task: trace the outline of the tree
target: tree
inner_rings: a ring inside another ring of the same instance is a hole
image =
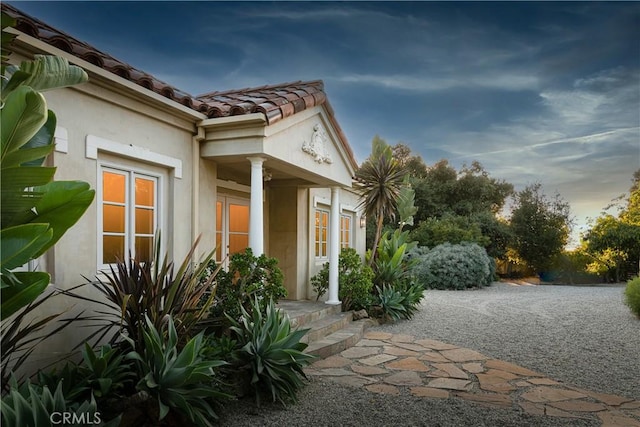
[[[635,172],[629,196],[626,201],[626,206],[622,208],[618,216],[606,213],[596,219],[594,224],[583,237],[583,245],[585,250],[594,260],[589,266],[590,271],[602,274],[611,274],[614,281],[619,281],[625,276],[639,273],[640,264],[640,169]]]
[[[379,136],[375,136],[372,142],[372,152],[370,156],[361,166],[356,173],[356,187],[361,195],[361,204],[367,217],[373,217],[376,222],[376,233],[374,239],[372,255],[369,261],[371,266],[376,256],[376,250],[382,231],[384,218],[395,219],[398,207],[398,201],[404,182],[406,171],[394,157],[391,147],[383,140]]]
[[[524,262],[535,271],[539,273],[547,270],[552,264],[554,257],[562,253],[563,248],[567,243],[571,225],[570,210],[569,204],[557,194],[553,199],[548,199],[542,192],[541,184],[537,183],[528,186],[516,195],[516,202],[512,210],[510,222],[513,235],[513,248]]]

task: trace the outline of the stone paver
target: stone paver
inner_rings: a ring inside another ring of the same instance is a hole
[[[429,387],[425,387],[419,386],[421,387],[414,387],[410,388],[410,393],[415,396],[419,397],[436,398],[449,398],[451,394],[447,390]]]
[[[340,353],[341,356],[345,358],[354,359],[361,358],[378,354],[379,349],[375,347],[352,347],[347,349]]]
[[[379,375],[386,374],[389,372],[385,369],[374,366],[367,366],[357,365],[355,364],[351,366],[351,368],[354,372],[358,374],[367,376],[372,375]]]
[[[576,391],[564,389],[548,387],[546,386],[540,386],[522,394],[521,398],[535,403],[550,402],[555,402],[564,400],[577,399],[587,397],[587,395]]]
[[[438,350],[444,350],[455,349],[459,347],[453,345],[434,340],[426,339],[420,339],[414,341],[414,343],[420,345],[429,349]]]
[[[462,364],[462,369],[470,373],[475,374],[484,372],[484,368],[481,363],[475,362],[471,363],[468,363]]]
[[[378,365],[392,360],[398,359],[396,358],[398,357],[389,355],[383,354],[379,355],[372,356],[364,359],[359,360],[361,361],[359,362],[370,366]]]
[[[356,345],[356,346],[361,347],[378,347],[386,345],[383,341],[377,340],[361,339]]]
[[[422,354],[422,356],[418,359],[433,362],[440,363],[444,363],[451,362],[446,358],[438,353],[434,352],[426,352]]]
[[[420,356],[420,353],[418,351],[408,350],[407,349],[390,346],[385,346],[383,352],[383,353],[398,356]]]
[[[407,357],[402,359],[386,364],[386,368],[390,369],[399,370],[408,370],[418,372],[426,372],[430,370],[425,364],[414,357]]]
[[[366,389],[372,392],[376,393],[385,394],[398,395],[400,394],[400,390],[395,386],[387,384],[371,384],[373,385],[368,385],[364,387]]]
[[[402,371],[391,375],[384,378],[384,382],[395,385],[402,386],[415,386],[423,384],[421,377],[415,372],[411,371]]]
[[[343,357],[339,356],[330,356],[330,357],[318,361],[313,364],[313,368],[340,368],[351,364],[352,361]]]
[[[303,371],[309,375],[318,376],[349,386],[363,388],[373,393],[392,395],[407,395],[427,399],[461,399],[496,408],[518,408],[531,415],[572,419],[586,419],[600,421],[604,427],[640,427],[640,401],[625,397],[583,390],[547,377],[543,374],[505,361],[493,359],[476,351],[429,339],[416,339],[408,335],[395,335],[384,332],[366,332],[363,339],[355,346],[343,351],[338,355],[317,361]]]
[[[429,387],[464,391],[471,389],[471,382],[469,381],[457,379],[447,378],[436,378],[428,383]]]
[[[454,362],[468,362],[475,361],[484,360],[488,359],[488,357],[476,351],[468,349],[462,348],[446,350],[441,351],[441,355],[450,360]]]
[[[435,363],[431,365],[438,370],[436,372],[440,371],[446,375],[436,375],[439,376],[447,376],[452,378],[465,379],[469,379],[469,375],[452,363]],[[433,374],[429,375],[433,377]]]

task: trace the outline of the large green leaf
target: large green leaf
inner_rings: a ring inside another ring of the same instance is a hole
[[[53,233],[48,224],[38,224],[34,223],[11,227],[0,230],[0,266],[3,272],[9,270],[19,267],[38,256],[42,249],[46,247],[53,237]]]
[[[18,149],[30,141],[32,137],[36,134],[45,123],[47,119],[47,106],[46,101],[43,95],[26,86],[21,86],[7,96],[4,107],[0,110],[1,160],[3,162],[6,155]]]
[[[38,91],[43,91],[70,86],[86,82],[88,80],[88,76],[84,70],[77,66],[69,64],[68,60],[62,57],[46,55],[35,55],[34,60],[30,61],[23,61],[20,66],[21,71],[31,74],[30,78],[23,82],[22,85],[29,86]]]
[[[22,308],[34,301],[46,288],[50,281],[50,275],[45,272],[17,272],[13,273],[20,282],[20,285],[7,287],[1,289],[1,305],[0,312],[2,321],[7,318]]]
[[[31,210],[42,196],[42,194],[34,189],[38,186],[44,185],[50,182],[55,172],[55,168],[43,167],[32,167],[16,166],[18,167],[3,168],[0,172],[1,203],[0,208],[0,219],[3,228],[8,226],[17,225],[23,223],[18,220],[18,216],[22,215]]]
[[[3,160],[2,165],[3,168],[20,165],[29,166],[42,166],[47,155],[53,151],[54,147],[53,142],[57,120],[53,111],[49,110],[47,120],[45,123],[29,141],[18,150],[8,153]]]
[[[95,195],[95,191],[91,189],[88,183],[81,181],[53,181],[43,186],[35,187],[34,190],[42,193],[42,198],[36,202],[34,209],[27,212],[20,222],[27,223],[47,223],[52,228],[53,232],[51,241],[36,254],[36,258],[57,242],[68,229],[75,224],[84,213],[93,201]]]

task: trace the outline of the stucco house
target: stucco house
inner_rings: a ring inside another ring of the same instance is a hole
[[[6,4],[1,9],[16,19],[13,63],[40,53],[62,56],[87,71],[89,83],[45,93],[46,100],[58,118],[54,152],[49,161],[57,167],[56,180],[85,180],[96,190],[96,200],[81,219],[38,264],[51,273],[56,287],[69,288],[107,268],[118,257],[131,251],[144,260],[151,250],[156,229],[161,229],[164,249],[181,261],[198,235],[202,236],[199,247],[202,253],[218,246],[217,260],[250,246],[255,253],[277,258],[283,271],[289,300],[314,299],[309,280],[325,262],[331,262],[331,288],[327,303],[337,304],[337,256],[341,247],[354,247],[361,255],[365,249],[365,228],[352,182],[357,163],[326,96],[322,81],[295,82],[237,90],[217,91],[193,97]]]

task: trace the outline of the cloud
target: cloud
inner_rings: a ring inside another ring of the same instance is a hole
[[[478,76],[477,75],[448,77],[432,77],[412,75],[397,75],[350,74],[335,78],[338,82],[378,86],[386,88],[411,91],[428,92],[443,91],[456,88],[486,88],[511,91],[512,90],[531,90],[537,86],[538,80],[535,76],[529,75],[502,73],[490,74]]]

